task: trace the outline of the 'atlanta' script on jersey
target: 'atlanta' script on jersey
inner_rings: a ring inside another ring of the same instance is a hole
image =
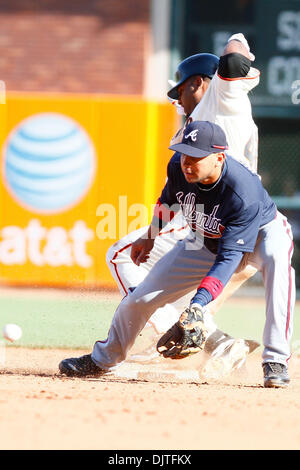
[[[195,230],[199,231],[209,238],[220,238],[225,228],[221,223],[221,219],[217,219],[216,215],[220,204],[214,206],[212,211],[210,214],[206,214],[199,209],[203,209],[203,204],[196,204],[196,194],[192,192],[185,194],[181,191],[176,193],[177,199],[181,207],[183,214],[191,228]]]

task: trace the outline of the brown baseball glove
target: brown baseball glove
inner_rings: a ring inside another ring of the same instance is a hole
[[[207,331],[203,322],[203,311],[200,306],[193,306],[186,309],[181,315],[179,321],[174,324],[160,339],[157,344],[157,351],[166,358],[177,359],[181,359],[196,353],[203,349],[207,336]]]

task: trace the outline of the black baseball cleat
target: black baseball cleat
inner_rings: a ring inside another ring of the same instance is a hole
[[[99,376],[107,372],[106,370],[102,369],[95,364],[92,359],[90,354],[75,358],[68,358],[61,361],[59,365],[59,369],[61,373],[71,377]]]
[[[288,371],[286,366],[280,363],[271,362],[263,363],[264,381],[264,388],[284,388],[288,386],[290,382],[289,376],[288,375]]]

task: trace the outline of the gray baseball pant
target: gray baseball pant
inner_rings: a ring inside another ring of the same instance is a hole
[[[204,246],[200,249],[193,250],[191,241],[185,239],[177,243],[174,248],[158,261],[144,280],[136,289],[122,300],[113,317],[107,339],[95,343],[92,353],[92,358],[97,365],[104,369],[109,369],[122,363],[133,345],[137,337],[155,310],[164,305],[175,301],[198,287],[201,281],[205,277],[215,261],[215,255]],[[278,362],[286,365],[290,355],[290,341],[293,329],[293,318],[295,299],[295,281],[294,270],[291,266],[291,259],[293,252],[293,245],[291,229],[285,217],[278,212],[276,218],[260,230],[254,252],[246,254],[243,262],[253,264],[262,274],[265,288],[266,310],[266,317],[263,338],[264,349],[262,358],[264,362]]]

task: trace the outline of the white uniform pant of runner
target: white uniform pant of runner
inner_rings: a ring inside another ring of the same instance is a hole
[[[135,287],[142,282],[159,259],[172,249],[178,241],[184,239],[190,231],[185,220],[179,214],[172,223],[167,225],[156,239],[148,261],[137,266],[133,262],[131,258],[131,249],[132,243],[140,237],[147,231],[148,227],[141,228],[129,234],[111,246],[108,250],[106,256],[106,260],[111,273],[117,284],[122,295],[127,295],[131,288]],[[189,298],[184,297],[171,304],[166,304],[153,313],[147,325],[152,325],[156,332],[161,334],[168,330],[178,319],[183,310],[189,303]]]
[[[133,292],[128,294],[121,302],[114,315],[106,341],[96,341],[92,353],[92,357],[96,364],[105,369],[109,369],[123,362],[139,334],[151,316],[157,309],[166,304],[172,303],[196,289],[215,261],[215,256],[205,247],[195,250],[190,249],[192,244],[185,239],[176,243],[173,249],[157,262],[143,281]],[[278,212],[277,217],[260,231],[254,252],[245,256],[246,262],[254,263],[262,273],[265,288],[266,308],[266,317],[263,338],[264,347],[263,356],[263,362],[278,362],[285,365],[290,356],[290,343],[293,327],[293,316],[295,300],[295,284],[294,271],[291,265],[293,246],[291,229],[285,218]]]

